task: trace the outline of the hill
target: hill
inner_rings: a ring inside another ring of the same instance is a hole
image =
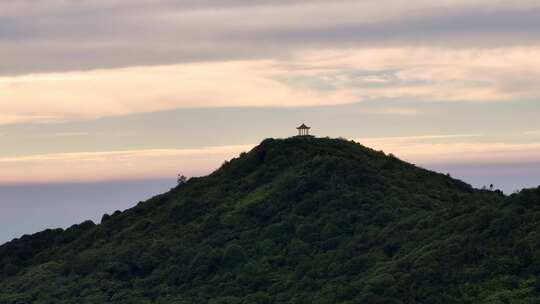
[[[530,189],[507,197],[500,192],[478,190],[449,176],[428,171],[345,139],[296,138],[267,139],[251,151],[226,163],[209,176],[191,179],[186,183],[123,212],[105,215],[98,226],[89,221],[66,229],[49,230],[12,241],[0,247],[0,303],[207,303],[211,304],[290,303],[540,303],[540,189]]]

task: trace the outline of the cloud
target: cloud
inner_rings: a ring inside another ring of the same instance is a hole
[[[35,122],[39,123],[78,120],[186,108],[215,107],[286,107],[335,105],[378,100],[414,100],[420,102],[490,102],[497,101],[534,100],[540,98],[537,88],[540,82],[540,48],[516,48],[495,49],[452,49],[428,48],[334,49],[299,52],[284,59],[207,62],[71,72],[47,73],[0,77],[0,124]],[[380,111],[403,115],[414,115],[419,114],[396,104]]]
[[[494,1],[490,0],[462,1],[391,0],[375,1],[340,0],[336,1],[284,1],[280,0],[262,1],[202,1],[142,0],[128,1],[106,0],[84,1],[45,0],[41,1],[5,1],[0,3],[0,58],[11,58],[0,62],[0,73],[7,75],[148,65],[164,65],[187,62],[285,58],[292,54],[309,50],[335,48],[427,47],[462,48],[495,48],[511,46],[538,46],[540,32],[540,6],[537,1]]]
[[[136,0],[128,2],[113,0],[79,1],[48,0],[44,1],[9,1],[0,3],[0,59],[0,79],[0,124],[64,122],[138,113],[197,107],[275,107],[322,106],[381,100],[404,100],[448,102],[480,102],[534,100],[539,99],[540,58],[540,4],[536,1],[429,1],[425,0],[337,1],[252,1]],[[418,115],[417,111],[395,105],[380,111],[400,115]]]
[[[529,162],[540,162],[540,142],[521,143],[507,142],[487,141],[483,139],[481,134],[452,134],[450,135],[430,135],[395,137],[371,138],[357,139],[360,143],[376,149],[391,153],[403,159],[417,164],[430,166],[443,164],[447,165],[454,164],[467,164],[476,165],[497,164],[499,165],[516,163],[526,160]]]
[[[17,109],[12,109],[7,111],[7,113],[11,112],[14,114],[0,114],[0,125],[14,124],[21,123],[45,123],[54,121],[55,116],[36,115],[28,114],[23,113],[27,111],[20,111]],[[0,100],[0,109],[2,106],[3,102],[7,104],[8,102],[7,100],[5,101]],[[24,114],[17,114],[22,113]]]
[[[0,112],[6,113],[5,123],[26,122],[34,117],[36,122],[42,122],[44,117],[54,121],[77,120],[180,108],[264,106],[271,107],[343,104],[358,101],[357,96],[347,89],[322,91],[312,88],[297,89],[271,79],[273,75],[287,72],[275,69],[272,62],[253,61],[251,62],[234,62],[204,63],[151,67],[140,67],[120,69],[50,74],[41,74],[0,78]]]
[[[55,133],[45,134],[45,136],[50,137],[75,137],[86,136],[90,134],[86,132],[59,132]]]
[[[174,179],[180,173],[189,176],[195,176],[206,175],[223,163],[224,160],[232,158],[241,152],[250,150],[254,145],[233,145],[231,146],[195,148],[193,149],[161,149],[139,150],[96,152],[61,153],[11,157],[0,158],[0,165],[2,169],[2,175],[0,175],[0,184],[48,183],[102,181],[111,180],[129,180],[149,178],[169,178]]]
[[[392,143],[390,144],[403,143],[415,142],[424,141],[435,140],[456,139],[475,138],[482,137],[482,134],[440,134],[442,135],[436,134],[438,135],[417,135],[405,136],[383,137],[378,137],[366,138],[362,139],[362,140],[374,143],[378,142],[383,143]]]

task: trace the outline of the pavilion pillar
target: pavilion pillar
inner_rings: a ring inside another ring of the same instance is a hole
[[[309,130],[310,128],[304,124],[303,124],[297,128],[298,130],[298,136],[309,136]]]

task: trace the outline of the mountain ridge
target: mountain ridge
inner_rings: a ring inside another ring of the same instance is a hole
[[[123,212],[105,215],[98,226],[89,221],[65,229],[48,230],[0,245],[0,303],[519,303],[531,303],[539,299],[540,282],[535,276],[540,273],[540,230],[536,228],[540,217],[540,189],[530,189],[507,197],[498,191],[481,191],[449,176],[429,171],[347,140],[309,137],[294,137],[286,139],[267,139],[250,151],[224,163],[220,168],[206,177],[196,178]]]

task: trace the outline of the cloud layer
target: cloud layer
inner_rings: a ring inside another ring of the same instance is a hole
[[[0,165],[2,169],[2,175],[0,175],[0,184],[49,183],[74,182],[91,182],[107,180],[131,180],[155,178],[169,178],[174,179],[180,173],[189,176],[195,176],[206,175],[219,166],[225,159],[229,159],[237,155],[241,152],[249,150],[254,145],[239,145],[237,146],[213,147],[190,149],[161,149],[122,151],[67,153],[60,153],[26,156],[0,158]],[[31,181],[27,180],[31,177]]]
[[[518,2],[501,0],[451,1],[402,0],[362,1],[345,0],[329,1],[248,1],[244,0],[204,1],[141,0],[127,1],[108,0],[86,1],[43,0],[39,1],[3,1],[0,6],[0,58],[10,58],[0,62],[0,74],[18,74],[147,65],[160,65],[183,62],[218,60],[237,60],[285,57],[307,49],[374,47],[427,47],[476,48],[537,45],[540,37],[540,6],[537,1],[527,0]]]
[[[453,164],[466,165],[475,165],[504,164],[516,164],[521,161],[534,162],[540,162],[540,142],[521,143],[496,141],[494,142],[475,142],[474,139],[478,140],[483,137],[481,135],[471,134],[469,135],[425,136],[398,137],[380,138],[371,138],[359,139],[360,142],[374,149],[379,149],[395,155],[405,160],[425,166],[438,165],[449,165]],[[442,141],[451,139],[451,141]]]
[[[160,66],[150,66],[71,72],[45,73],[0,77],[0,124],[33,122],[38,123],[78,120],[184,108],[209,107],[283,107],[335,105],[382,99],[449,102],[481,102],[531,100],[540,99],[540,47],[515,47],[495,49],[395,48],[334,49],[298,52],[284,59],[190,63]],[[400,108],[396,106],[387,110]]]
[[[136,0],[127,2],[114,0],[80,1],[44,0],[40,1],[7,1],[0,4],[0,76],[0,124],[59,122],[192,107],[322,106],[383,99],[430,101],[500,101],[537,100],[540,75],[540,5],[537,1],[449,1],[405,0],[359,1],[346,0],[328,1],[250,1]]]

